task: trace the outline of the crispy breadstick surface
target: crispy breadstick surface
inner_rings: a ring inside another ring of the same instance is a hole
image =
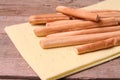
[[[75,49],[78,54],[81,54],[93,51],[104,49],[116,46],[120,45],[120,36],[116,37],[115,37],[104,40],[99,41],[87,44],[76,46]]]

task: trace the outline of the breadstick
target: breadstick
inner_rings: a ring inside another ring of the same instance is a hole
[[[56,11],[67,15],[76,17],[85,19],[86,20],[90,20],[98,22],[100,20],[99,16],[95,13],[93,13],[80,9],[75,9],[63,6],[58,6],[57,8],[56,6]]]
[[[106,18],[102,20],[100,21],[102,22],[96,23],[98,22],[88,21],[74,20],[72,20],[66,23],[67,24],[63,23],[65,24],[61,24],[57,25],[59,24],[52,26],[48,26],[48,25],[47,23],[47,27],[44,27],[40,28],[42,27],[36,28],[35,27],[34,32],[36,36],[45,36],[51,34],[60,32],[71,31],[85,29],[93,28],[97,27],[110,26],[114,25],[118,25],[118,22],[114,19],[116,18]],[[49,25],[53,23],[52,22],[50,23],[49,24]],[[57,20],[56,23],[58,22]]]
[[[90,10],[89,12],[95,13],[99,15],[100,18],[104,18],[113,17],[120,17],[120,10]]]
[[[78,19],[74,20],[65,20],[57,21],[46,23],[46,27],[57,26],[62,24],[65,25],[63,24],[68,24],[76,22]],[[79,18],[79,22],[85,21],[80,19]]]
[[[120,12],[105,12],[107,13],[103,12],[105,13],[96,13],[98,14],[100,18],[104,18],[115,17],[120,17]]]
[[[116,46],[120,45],[120,35],[119,37],[115,37],[104,40],[99,41],[87,44],[76,46],[75,49],[77,53],[77,54],[81,54],[93,51],[104,49]]]
[[[57,47],[68,46],[72,46],[77,45],[90,43],[98,41],[107,39],[113,37],[120,36],[120,31],[116,31],[114,32],[101,33],[93,34],[81,35],[73,36],[69,36],[65,37],[67,36],[61,37],[47,37],[41,40],[40,39],[40,44],[42,48],[52,48]]]
[[[120,10],[109,10],[103,9],[105,10],[89,10],[89,12],[98,13],[103,13],[106,12],[104,13],[109,12],[120,12]]]
[[[48,22],[56,21],[61,20],[69,20],[71,18],[69,16],[59,13],[53,13],[51,14],[43,14],[37,15],[33,15],[29,17],[29,23],[34,24],[44,24]]]
[[[97,28],[87,29],[83,30],[71,31],[58,33],[51,34],[46,37],[56,37],[69,36],[79,35],[88,34],[98,33],[111,32],[116,31],[120,31],[120,26],[113,26],[111,27],[107,27]]]

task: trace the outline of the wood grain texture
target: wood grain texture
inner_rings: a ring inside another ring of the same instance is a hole
[[[48,0],[41,1],[41,0],[4,0],[0,0],[0,79],[6,79],[25,80],[29,79],[33,80],[39,80],[39,79],[35,73],[30,67],[23,59],[10,40],[6,34],[4,30],[4,27],[10,25],[12,25],[20,23],[27,22],[28,16],[34,14],[46,13],[50,13],[55,12],[54,8],[58,5],[64,5],[74,7],[81,7],[89,5],[102,1],[102,0],[65,0],[52,0],[48,2]],[[89,69],[77,73],[69,76],[63,79],[82,79],[86,80],[93,79],[100,79],[104,78],[111,79],[120,79],[120,61],[120,57],[103,64]]]
[[[42,0],[44,1],[38,0],[19,0],[21,1],[17,0],[11,0],[13,1],[9,0],[0,0],[0,13],[1,11],[0,15],[4,16],[3,15],[7,16],[6,15],[6,14],[9,15],[13,15],[11,16],[15,15],[19,16],[18,15],[22,16],[20,15],[24,15],[23,16],[34,14],[47,13],[55,12],[55,7],[59,5],[63,5],[75,7],[82,7],[96,3],[100,1],[103,1],[101,0],[88,0],[90,1],[84,0],[49,0],[51,1],[47,0]]]
[[[4,30],[5,26],[17,24],[25,22],[29,21],[28,20],[28,16],[9,16],[5,15],[7,16],[0,16],[0,34],[2,33],[6,33],[5,32]]]
[[[33,78],[37,77],[37,76],[27,63],[25,62],[21,56],[12,43],[6,34],[2,34],[1,36],[0,34],[0,45],[1,43],[0,48],[0,78],[13,78],[11,77],[16,78],[27,78],[32,77],[30,78],[34,77]]]

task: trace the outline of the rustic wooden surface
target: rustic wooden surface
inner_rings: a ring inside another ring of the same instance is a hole
[[[55,12],[54,8],[58,5],[64,5],[74,7],[81,7],[97,3],[103,0],[66,0],[0,0],[0,80],[4,79],[5,80],[10,80],[8,79],[17,80],[35,80],[39,80],[39,78],[26,62],[23,59],[15,47],[6,34],[4,30],[4,27],[10,25],[26,22],[27,22],[28,16],[32,15],[33,14],[46,13],[50,13]],[[115,59],[98,66],[82,71],[64,78],[65,79],[78,79],[91,80],[96,79],[94,80],[105,79],[120,79],[120,57]]]

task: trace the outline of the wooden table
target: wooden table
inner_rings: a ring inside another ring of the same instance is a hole
[[[15,24],[20,23],[27,22],[28,17],[33,14],[48,13],[56,12],[55,11],[55,7],[58,5],[64,5],[74,7],[81,7],[97,3],[101,1],[103,0],[100,0],[62,0],[0,0],[0,80],[3,79],[10,80],[8,79],[17,80],[15,79],[20,80],[39,80],[39,78],[37,75],[24,60],[19,53],[11,41],[6,34],[4,30],[5,25],[6,26]],[[96,79],[94,80],[105,79],[118,79],[120,80],[120,57],[115,59],[98,66],[82,71],[64,78],[65,79],[76,79],[91,80]]]

